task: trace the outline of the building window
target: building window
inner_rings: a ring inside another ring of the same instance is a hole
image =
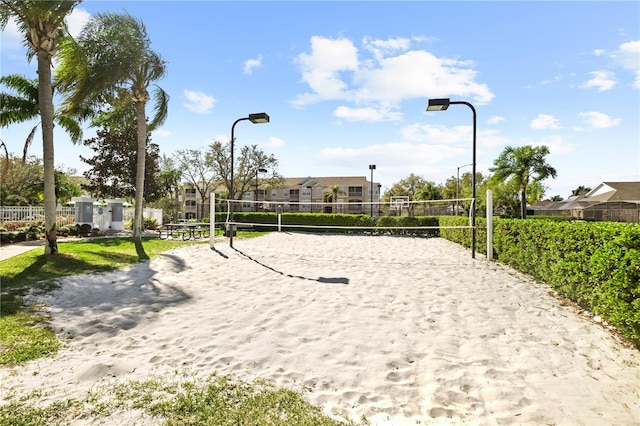
[[[349,186],[348,189],[348,196],[351,197],[362,197],[363,195],[363,190],[362,186]]]
[[[349,213],[361,213],[362,211],[362,200],[349,200]]]
[[[276,189],[272,189],[271,192],[271,198],[277,198],[277,191]]]
[[[194,188],[185,188],[185,196],[190,198],[194,198],[196,195],[196,189]]]
[[[283,189],[283,198],[289,198],[290,194],[290,190],[288,189]]]

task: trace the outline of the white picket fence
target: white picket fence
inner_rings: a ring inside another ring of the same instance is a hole
[[[0,206],[0,226],[8,229],[22,227],[32,223],[38,223],[44,221],[44,207],[40,206]],[[58,206],[56,210],[56,221],[58,227],[76,224],[76,207]],[[98,205],[93,210],[93,227],[102,230],[109,229],[108,216]],[[162,209],[143,208],[143,217],[156,219],[158,224],[162,224]],[[135,209],[132,207],[123,207],[123,221],[126,222],[133,219]]]

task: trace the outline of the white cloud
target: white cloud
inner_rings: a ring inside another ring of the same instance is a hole
[[[563,137],[556,135],[553,135],[542,138],[528,139],[524,139],[519,142],[523,145],[541,146],[543,145],[548,147],[551,154],[567,154],[573,152],[575,148],[575,144],[566,141]]]
[[[613,56],[616,60],[623,68],[628,69],[634,71],[638,71],[640,68],[640,40],[635,40],[637,41],[633,41],[621,44],[618,49],[613,54]]]
[[[168,137],[172,135],[172,132],[168,130],[163,129],[160,129],[153,131],[153,136],[155,136],[163,138]]]
[[[304,53],[299,55],[296,60],[302,72],[302,78],[310,87],[314,93],[298,99],[298,104],[329,99],[344,99],[347,86],[340,78],[340,72],[355,71],[358,66],[358,57],[357,50],[349,40],[342,38],[334,40],[314,35],[311,39],[311,54]]]
[[[387,109],[370,107],[364,108],[352,108],[344,106],[340,106],[334,110],[334,116],[351,121],[368,121],[372,122],[387,121],[400,121],[402,118],[402,113],[398,112],[394,112]]]
[[[184,105],[188,110],[200,114],[205,114],[210,113],[212,108],[216,101],[213,97],[207,95],[201,92],[198,92],[185,89],[183,92],[186,98]]]
[[[281,139],[276,137],[269,137],[267,142],[262,145],[269,148],[278,148],[284,146],[285,144],[284,140]]]
[[[500,116],[492,116],[487,120],[487,124],[494,125],[492,124],[497,124],[501,122],[505,121],[505,118]]]
[[[603,113],[597,112],[582,112],[578,115],[583,118],[583,121],[592,127],[597,128],[607,128],[612,127],[618,125],[621,121],[621,119],[616,119],[609,116]]]
[[[615,74],[609,71],[594,71],[589,73],[593,77],[581,86],[583,88],[588,88],[595,87],[600,92],[612,89],[616,85]]]
[[[499,130],[491,129],[484,129],[479,131],[477,135],[477,142],[478,146],[485,147],[490,147],[490,148],[502,146],[506,146],[510,144],[509,138],[502,135]]]
[[[80,33],[86,23],[90,20],[91,16],[85,9],[76,6],[66,20],[68,27],[69,32],[73,37],[77,37]]]
[[[559,129],[558,120],[551,115],[543,114],[539,114],[535,119],[531,121],[530,126],[534,129],[540,130],[549,129]]]
[[[640,89],[640,41],[636,40],[636,41],[627,42],[619,46],[618,50],[614,52],[613,57],[622,67],[633,72],[635,76],[632,87],[636,89]]]
[[[243,73],[247,75],[251,75],[253,71],[254,68],[258,68],[261,67],[262,57],[262,55],[259,55],[258,58],[245,61]]]
[[[4,29],[1,34],[1,45],[3,50],[16,50],[23,49],[23,45],[24,37],[19,30],[17,25],[14,19],[10,19],[7,23]]]
[[[593,52],[594,56],[601,56],[605,54],[605,50],[603,49],[595,49]]]
[[[341,109],[344,114],[368,108],[372,108],[379,111],[392,110],[402,101],[415,98],[424,99],[431,97],[456,96],[471,98],[478,104],[485,104],[491,101],[494,96],[487,85],[476,82],[477,72],[472,69],[473,61],[437,57],[429,52],[422,50],[410,50],[410,40],[402,38],[382,40],[367,38],[363,39],[363,47],[360,51],[351,40],[345,38],[331,39],[315,35],[311,39],[311,53],[301,53],[295,60],[302,74],[302,80],[309,85],[310,92],[298,95],[293,102],[295,106],[301,107],[310,103],[331,100],[352,101],[357,107],[352,110]],[[371,119],[367,114],[364,118]]]
[[[366,50],[370,51],[377,60],[381,59],[385,56],[392,53],[400,51],[401,52],[408,50],[410,46],[410,40],[405,38],[399,38],[383,40],[369,38],[368,36],[363,39],[363,44]]]
[[[359,148],[342,147],[326,148],[321,150],[318,157],[319,161],[325,161],[335,165],[358,166],[382,158],[386,164],[400,163],[406,169],[415,170],[416,173],[423,173],[426,164],[437,164],[449,158],[468,153],[467,149],[439,144],[400,142],[399,143],[377,144]]]

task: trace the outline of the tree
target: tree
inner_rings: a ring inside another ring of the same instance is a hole
[[[158,177],[158,186],[160,190],[161,197],[150,205],[163,210],[163,222],[176,222],[178,219],[178,214],[181,209],[179,197],[180,182],[182,178],[182,170],[176,166],[173,158],[162,155],[160,159],[160,171]]]
[[[69,95],[64,102],[68,111],[92,105],[96,111],[100,105],[107,104],[112,107],[102,118],[102,123],[108,122],[114,125],[119,121],[123,127],[135,117],[137,132],[137,159],[135,193],[135,208],[133,226],[133,240],[140,243],[143,223],[143,210],[147,132],[158,127],[165,121],[168,110],[168,95],[157,85],[150,95],[148,88],[150,84],[164,77],[166,73],[166,64],[159,54],[152,50],[145,26],[141,21],[128,14],[104,13],[93,16],[80,34],[76,42],[69,40],[64,45],[61,56],[63,64],[58,74],[61,90]],[[153,94],[154,104],[154,118],[147,126],[145,109]]]
[[[590,187],[586,187],[581,185],[577,188],[573,190],[572,191],[571,195],[574,196],[582,196],[588,193],[591,189]]]
[[[193,149],[177,150],[174,157],[181,172],[183,178],[187,180],[191,186],[197,190],[200,196],[202,203],[200,209],[199,218],[204,217],[204,205],[209,199],[210,194],[214,181],[218,179],[212,164],[212,157],[198,150]]]
[[[23,161],[26,160],[27,154],[36,132],[41,123],[39,106],[38,79],[31,80],[24,76],[16,74],[9,75],[0,77],[0,83],[12,90],[16,94],[6,93],[0,93],[0,127],[7,127],[12,124],[25,122],[33,120],[38,120],[27,136],[23,150]],[[82,138],[82,129],[78,121],[83,117],[74,117],[68,114],[56,112],[54,116],[54,123],[58,126],[66,131],[71,137],[73,143],[79,143]]]
[[[521,218],[526,218],[527,192],[527,187],[531,181],[538,182],[551,177],[555,178],[557,174],[556,169],[547,164],[545,158],[549,153],[548,147],[544,146],[533,147],[529,145],[519,147],[515,147],[507,146],[504,150],[494,162],[494,167],[488,169],[494,173],[493,179],[502,180],[509,178],[516,183],[520,191]]]
[[[427,181],[422,177],[411,173],[407,178],[403,179],[398,182],[394,183],[390,189],[386,191],[383,197],[383,201],[390,201],[391,197],[400,196],[408,196],[410,201],[419,199],[420,191],[427,185]],[[410,203],[408,209],[409,216],[413,215],[413,210],[414,204]]]
[[[20,158],[10,155],[9,161],[11,172],[1,182],[2,187],[6,192],[7,196],[19,196],[21,204],[32,205],[42,205],[43,181],[44,177],[42,159],[35,156],[28,156],[24,161]],[[3,205],[11,205],[11,201],[8,199],[3,201]],[[3,166],[7,160],[2,158]]]
[[[81,0],[53,0],[49,1],[33,0],[1,0],[0,6],[0,29],[4,29],[11,18],[15,19],[19,29],[25,38],[25,43],[28,48],[28,58],[36,57],[38,73],[38,100],[42,126],[44,181],[45,228],[45,254],[54,254],[58,252],[56,233],[56,205],[55,182],[54,141],[53,133],[54,117],[52,75],[51,69],[52,60],[56,53],[58,37],[65,31],[65,19]]]
[[[329,200],[326,200],[333,204],[332,208],[333,213],[337,213],[338,211],[338,195],[344,195],[345,193],[344,191],[340,190],[340,185],[336,184],[331,186],[331,193],[329,196]]]
[[[234,195],[230,196],[231,199],[239,199],[243,194],[252,190],[255,186],[255,180],[258,173],[259,169],[266,169],[270,173],[269,177],[265,179],[268,185],[274,187],[280,185],[283,181],[281,176],[277,173],[278,161],[273,155],[268,155],[254,144],[250,146],[243,146],[238,159],[238,167],[234,168],[238,172],[234,173]],[[223,185],[226,189],[228,194],[230,194],[231,183],[230,174],[230,144],[223,144],[218,141],[214,141],[209,147],[207,155],[215,173],[221,180]]]
[[[137,150],[137,130],[134,124],[123,130],[103,128],[96,132],[96,137],[83,141],[84,145],[91,148],[97,154],[90,158],[80,157],[82,161],[92,167],[82,175],[90,182],[82,187],[98,198],[124,198],[131,199],[136,196]],[[158,185],[157,176],[159,172],[159,146],[149,141],[145,143],[145,182],[143,197],[145,201],[154,201],[161,197],[163,191]]]
[[[43,189],[44,177],[42,159],[35,156],[29,156],[24,160],[15,156],[11,155],[9,161],[11,164],[11,174],[8,174],[1,182],[3,193],[5,198],[1,201],[3,205],[42,205],[44,196]],[[72,181],[70,175],[76,172],[72,169],[65,170],[55,169],[55,188],[56,200],[63,204],[69,201],[71,197],[77,196],[81,195],[81,190],[78,184]],[[2,168],[7,160],[3,158],[0,162],[2,163]]]
[[[435,182],[430,181],[426,181],[422,187],[417,190],[416,195],[416,200],[438,200],[442,199],[442,185],[436,185]]]

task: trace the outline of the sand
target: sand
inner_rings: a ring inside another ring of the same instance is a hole
[[[316,235],[300,233],[273,233],[259,238],[234,240],[234,249],[223,239],[212,250],[207,243],[173,250],[127,270],[65,278],[60,289],[45,299],[53,326],[66,344],[55,358],[36,360],[16,369],[2,369],[2,399],[42,388],[42,403],[81,395],[95,386],[164,374],[184,368],[204,377],[212,373],[231,374],[242,380],[269,379],[279,386],[300,390],[309,402],[321,406],[327,414],[358,420],[365,415],[372,425],[461,424],[504,424],[625,425],[640,424],[640,352],[621,343],[613,334],[552,294],[549,287],[479,255],[473,260],[468,250],[446,240],[382,236]],[[151,420],[124,413],[129,423],[150,424]]]

